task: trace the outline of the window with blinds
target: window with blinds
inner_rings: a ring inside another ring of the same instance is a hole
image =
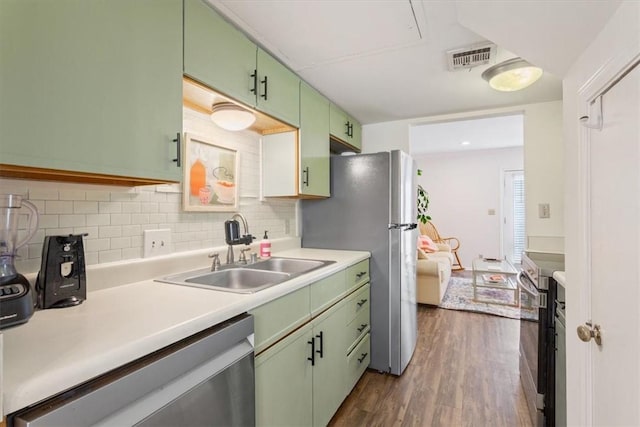
[[[525,248],[525,205],[524,182],[524,173],[514,174],[512,182],[513,206],[513,251],[512,258],[515,263],[521,263],[521,255]]]

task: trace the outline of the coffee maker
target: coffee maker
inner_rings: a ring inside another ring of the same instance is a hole
[[[43,309],[54,308],[62,308],[81,304],[86,298],[86,279],[83,238],[87,233],[75,235],[45,236],[43,247],[40,271],[37,278],[38,302],[38,307]]]
[[[14,263],[18,249],[23,246],[33,237],[38,227],[38,215],[36,207],[29,201],[23,200],[22,196],[13,194],[1,194],[0,199],[0,324],[0,329],[21,324],[27,322],[33,314],[34,308],[34,300],[30,284],[27,279],[16,271]],[[22,239],[18,240],[18,231],[19,217],[24,214],[28,216],[26,233]]]

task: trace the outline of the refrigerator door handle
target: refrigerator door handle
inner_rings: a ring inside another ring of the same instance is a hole
[[[417,224],[415,223],[402,223],[400,224],[396,223],[392,223],[394,224],[389,224],[388,227],[390,229],[401,229],[404,231],[411,230],[417,228]]]

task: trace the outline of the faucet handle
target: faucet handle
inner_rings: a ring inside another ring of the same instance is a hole
[[[247,262],[246,256],[246,252],[252,250],[250,249],[252,248],[248,247],[240,250],[241,253],[239,258],[239,262],[244,263],[246,264]]]
[[[217,253],[213,253],[208,255],[209,258],[213,258],[212,262],[211,271],[217,271],[220,267],[221,263],[219,258],[219,254]]]

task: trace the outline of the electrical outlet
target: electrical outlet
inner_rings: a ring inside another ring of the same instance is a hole
[[[168,254],[171,254],[171,229],[156,229],[154,230],[144,230],[143,237],[144,252],[143,255],[145,258]]]
[[[539,218],[550,218],[550,207],[549,203],[540,203],[538,206],[539,214]]]

